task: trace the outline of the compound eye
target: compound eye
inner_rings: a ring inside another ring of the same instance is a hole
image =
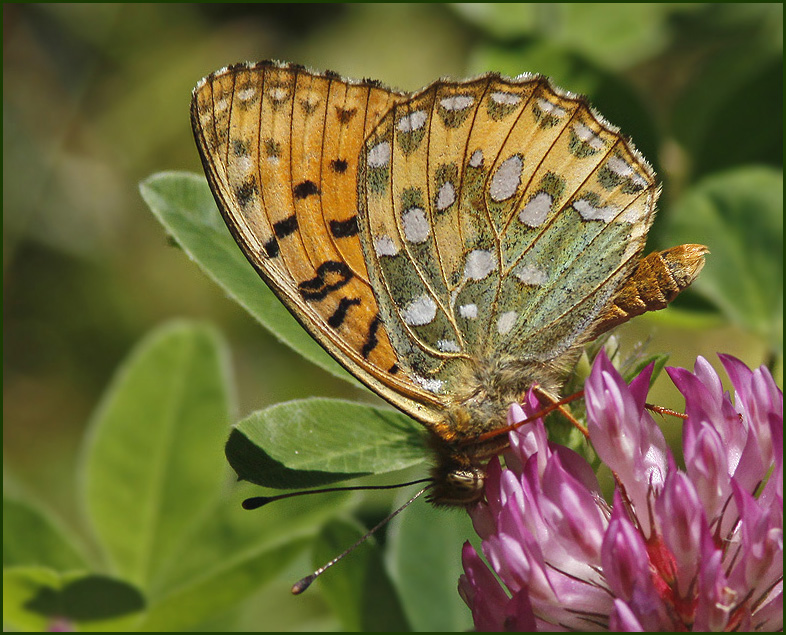
[[[455,470],[447,475],[447,480],[454,486],[458,488],[474,488],[474,486],[477,481],[477,476],[472,470]]]
[[[455,500],[460,501],[471,502],[480,498],[484,485],[484,474],[481,470],[474,469],[460,469],[452,471],[446,475],[446,482]]]
[[[483,469],[471,466],[469,467],[450,465],[436,471],[433,477],[433,486],[427,500],[438,506],[442,505],[449,506],[468,506],[480,500],[483,495],[485,480],[485,473]]]

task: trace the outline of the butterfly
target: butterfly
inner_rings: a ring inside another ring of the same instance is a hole
[[[493,434],[505,427],[508,408],[535,385],[554,399],[585,343],[638,314],[663,308],[698,276],[708,250],[702,245],[683,245],[641,257],[660,190],[654,171],[629,140],[591,108],[585,98],[563,91],[541,75],[524,75],[511,79],[491,73],[463,81],[438,80],[414,94],[392,90],[373,80],[351,81],[331,72],[317,73],[298,65],[267,61],[230,66],[206,76],[194,89],[191,110],[192,127],[208,181],[227,226],[248,260],[298,321],[338,362],[377,394],[427,427],[436,457],[430,501],[438,505],[469,505],[483,496],[484,463],[507,446],[507,434]]]

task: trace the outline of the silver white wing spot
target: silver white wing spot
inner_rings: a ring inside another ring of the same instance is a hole
[[[411,243],[419,244],[424,242],[428,239],[430,231],[430,226],[424,210],[418,207],[414,207],[405,211],[402,215],[402,220],[405,238]]]
[[[391,152],[390,143],[387,141],[382,141],[369,149],[367,157],[368,166],[374,168],[379,168],[387,166],[390,160]]]
[[[409,303],[402,311],[402,316],[405,323],[411,326],[422,326],[428,324],[434,320],[437,310],[437,306],[431,295],[423,294]]]
[[[515,194],[520,184],[522,170],[523,168],[523,161],[520,155],[516,154],[508,158],[499,166],[492,179],[490,187],[490,196],[494,201],[499,202],[509,199]]]
[[[486,278],[497,266],[497,261],[495,255],[490,251],[477,249],[472,251],[467,255],[464,272],[464,278],[468,280],[473,280],[477,281]]]
[[[530,201],[521,210],[518,217],[521,222],[531,227],[537,227],[545,221],[551,209],[553,201],[552,196],[545,192],[540,192],[530,199]]]

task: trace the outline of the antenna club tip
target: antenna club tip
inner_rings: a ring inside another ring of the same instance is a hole
[[[298,595],[302,593],[307,590],[312,583],[316,578],[316,576],[312,574],[303,578],[294,584],[291,588],[291,593],[294,595]]]
[[[271,501],[269,497],[252,497],[244,500],[242,504],[243,509],[249,510],[253,510],[258,508]]]

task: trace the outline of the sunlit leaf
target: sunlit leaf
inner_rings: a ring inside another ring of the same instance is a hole
[[[595,3],[458,3],[451,6],[466,20],[500,39],[519,41],[525,37],[546,40],[570,50],[610,69],[618,70],[628,68],[660,52],[668,43],[668,21],[671,14],[685,9],[672,4],[619,4],[612,10],[605,10]]]
[[[11,567],[3,570],[3,599],[4,623],[12,625],[17,629],[38,631],[53,630],[126,630],[133,615],[143,609],[145,600],[140,591],[124,581],[100,575],[78,572],[61,573],[42,567]]]
[[[774,351],[782,351],[783,263],[783,174],[775,169],[760,167],[745,167],[707,177],[685,194],[669,215],[668,236],[674,242],[702,241],[711,249],[704,269],[694,284],[694,290],[716,305],[730,321],[766,339]]]
[[[465,631],[472,628],[470,612],[459,596],[457,589],[459,576],[462,572],[461,551],[463,543],[475,534],[469,517],[464,510],[456,509],[452,510],[438,509],[419,500],[392,521],[389,533],[389,555],[388,562],[408,618],[416,631]],[[402,494],[397,501],[399,505],[407,500],[407,494]]]
[[[78,545],[75,538],[56,520],[41,510],[23,501],[10,499],[4,496],[3,501],[3,566],[36,565],[48,567],[58,571],[64,571],[85,568],[86,562],[82,547]]]
[[[218,495],[225,481],[226,469],[221,450],[229,425],[229,393],[225,353],[222,342],[211,328],[184,323],[174,323],[157,330],[140,343],[116,374],[94,418],[86,454],[83,484],[89,517],[113,570],[144,587],[166,563],[166,559],[189,526]]]
[[[421,426],[397,411],[334,399],[306,399],[276,405],[253,414],[236,425],[227,445],[227,457],[240,478],[263,486],[282,488],[308,487],[343,480],[355,476],[399,470],[424,461],[428,455]]]

